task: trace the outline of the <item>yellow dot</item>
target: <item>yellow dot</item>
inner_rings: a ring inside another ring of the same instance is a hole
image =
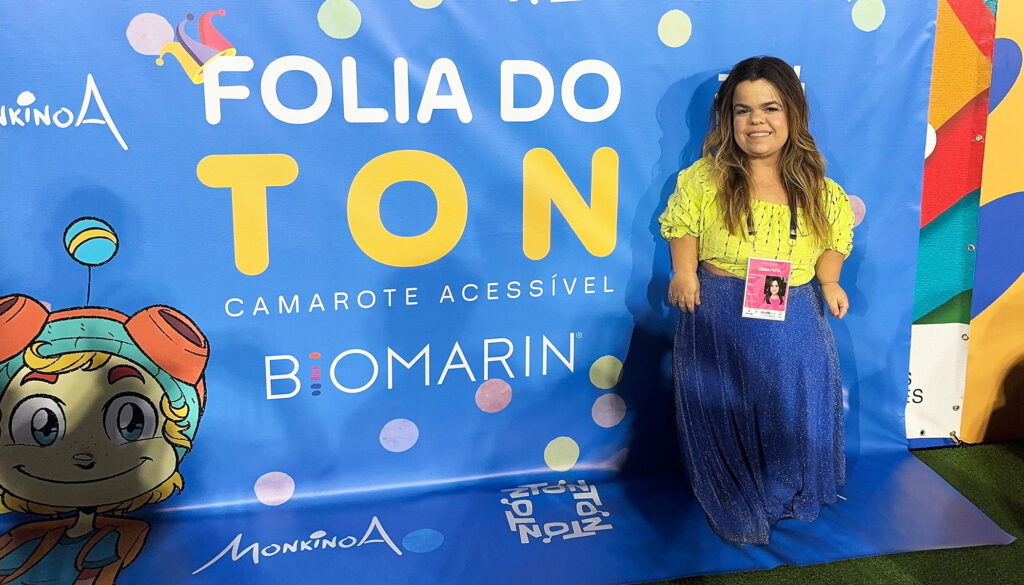
[[[622,376],[623,364],[618,358],[610,355],[606,355],[596,360],[589,370],[589,376],[592,384],[598,388],[607,390],[612,388],[618,383]]]
[[[684,45],[690,38],[692,31],[692,24],[688,15],[681,10],[674,9],[667,12],[661,17],[658,27],[658,34],[660,39],[665,45],[675,48]]]
[[[336,39],[349,39],[357,33],[361,25],[361,14],[357,6],[350,0],[325,0],[321,5],[317,14],[317,20],[321,30],[329,36]]]
[[[862,31],[869,32],[876,30],[881,25],[884,20],[886,11],[883,0],[857,0],[853,7],[852,14],[853,21],[856,27]]]
[[[431,9],[435,8],[441,4],[443,0],[410,0],[413,5],[419,8],[424,9]]]
[[[566,471],[572,468],[576,463],[580,454],[580,450],[578,445],[572,438],[562,436],[550,441],[544,451],[544,459],[548,467],[555,471]]]

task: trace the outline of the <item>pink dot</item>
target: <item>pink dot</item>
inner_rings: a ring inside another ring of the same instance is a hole
[[[478,389],[475,396],[475,400],[478,407],[485,412],[494,413],[501,411],[508,406],[511,400],[512,390],[510,386],[506,381],[499,379],[490,379],[481,384]]]
[[[849,199],[854,216],[854,227],[858,226],[864,219],[866,211],[866,206],[862,199],[856,196],[850,195]]]
[[[271,472],[263,475],[257,480],[254,486],[254,490],[259,501],[265,505],[270,506],[278,506],[290,500],[294,493],[295,489],[295,482],[289,475],[281,472]]]

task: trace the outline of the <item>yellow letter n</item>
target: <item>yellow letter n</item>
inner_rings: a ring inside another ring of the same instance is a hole
[[[594,152],[592,159],[591,188],[591,201],[589,207],[552,152],[542,148],[531,149],[524,157],[523,170],[523,250],[528,259],[539,260],[547,256],[550,250],[551,232],[551,205],[555,205],[590,254],[599,257],[607,256],[614,250],[616,243],[618,185],[618,156],[614,149],[603,147]]]

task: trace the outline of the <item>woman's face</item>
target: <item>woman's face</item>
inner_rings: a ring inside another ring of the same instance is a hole
[[[732,114],[734,139],[741,150],[750,158],[773,162],[777,159],[789,136],[787,115],[783,101],[775,87],[763,78],[755,81],[743,81],[737,85],[733,95]]]
[[[770,282],[770,290],[771,294],[775,295],[779,293],[780,289],[780,285],[779,285],[778,281],[774,280]]]

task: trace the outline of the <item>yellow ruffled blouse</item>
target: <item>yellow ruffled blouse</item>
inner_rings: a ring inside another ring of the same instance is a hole
[[[847,193],[836,183],[826,177],[824,194],[826,216],[832,228],[831,239],[824,246],[812,237],[803,217],[802,209],[798,207],[796,244],[790,244],[790,209],[788,205],[754,200],[752,204],[753,236],[731,234],[722,221],[722,215],[716,199],[717,189],[710,175],[710,162],[704,157],[678,174],[676,187],[659,219],[662,237],[668,240],[689,235],[699,238],[698,258],[741,278],[745,277],[749,257],[788,260],[793,261],[789,286],[797,286],[811,281],[815,274],[815,263],[825,249],[834,250],[848,256],[852,249],[854,217]]]

